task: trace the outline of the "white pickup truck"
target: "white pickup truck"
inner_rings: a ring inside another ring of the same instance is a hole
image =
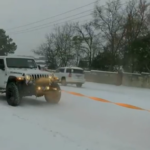
[[[61,97],[61,90],[59,85],[56,81],[55,83],[55,78],[48,72],[39,70],[38,66],[37,66],[35,61],[34,58],[30,57],[21,56],[17,56],[13,55],[15,56],[0,56],[0,92],[2,93],[6,93],[6,95],[7,103],[12,106],[17,106],[20,104],[22,97],[35,95],[37,97],[44,96],[46,101],[52,103],[58,103]]]

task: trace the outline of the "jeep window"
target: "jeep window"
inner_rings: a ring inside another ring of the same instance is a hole
[[[73,69],[73,73],[80,74],[84,74],[84,71],[81,69]]]
[[[60,68],[59,71],[60,72],[64,73],[62,72],[64,72],[64,68]]]
[[[6,58],[7,67],[10,68],[37,68],[37,66],[34,60],[33,59],[21,58]]]
[[[2,59],[0,59],[0,66],[4,66],[4,60]]]
[[[66,69],[66,73],[71,73],[71,69],[67,68],[69,69]]]
[[[0,59],[0,69],[4,68],[4,60],[2,59]]]
[[[68,68],[67,73],[69,73],[82,74],[84,74],[84,71],[81,69],[69,69]]]

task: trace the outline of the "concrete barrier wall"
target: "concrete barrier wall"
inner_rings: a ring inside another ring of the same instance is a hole
[[[101,83],[117,85],[118,73],[116,72],[112,72],[98,71],[92,70],[90,71],[86,71],[85,73],[85,77],[87,81]],[[124,72],[123,75],[122,81],[122,85],[136,87],[150,88],[150,74],[143,73],[141,74],[135,74]]]
[[[93,70],[88,72],[86,70],[85,73],[85,77],[87,81],[99,83],[110,84],[116,84],[117,78],[117,72],[106,72]]]
[[[99,83],[110,84],[117,85],[118,73],[116,72],[99,71],[95,70],[92,70],[90,71],[85,71],[85,75],[86,81]],[[126,72],[124,72],[123,75],[122,81],[122,85],[136,87],[150,88],[150,74],[146,73],[138,74],[134,73],[134,74]],[[48,70],[51,72],[55,72],[55,70]]]

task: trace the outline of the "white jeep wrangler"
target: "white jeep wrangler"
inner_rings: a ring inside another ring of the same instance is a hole
[[[0,92],[2,93],[6,93],[6,95],[7,103],[12,106],[17,106],[20,104],[22,97],[36,95],[34,96],[39,97],[44,96],[47,102],[54,103],[58,103],[61,97],[61,91],[60,87],[53,76],[48,72],[39,70],[39,69],[36,64],[34,58],[30,57],[16,56],[0,56]]]

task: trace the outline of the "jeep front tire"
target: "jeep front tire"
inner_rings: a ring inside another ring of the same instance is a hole
[[[58,83],[53,82],[50,87],[51,89],[51,91],[50,91],[44,96],[46,101],[49,103],[58,103],[60,101],[61,95],[61,91],[60,87]]]
[[[6,95],[7,103],[12,106],[18,106],[20,103],[20,99],[21,99],[18,88],[14,82],[9,82],[11,83],[8,83],[6,90]]]

